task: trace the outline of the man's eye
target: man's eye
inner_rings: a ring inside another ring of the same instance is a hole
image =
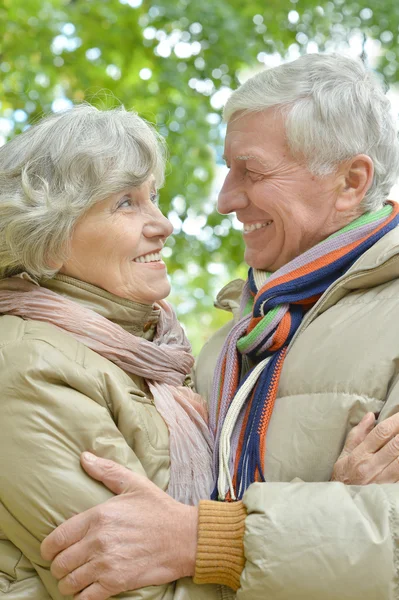
[[[258,181],[262,179],[263,175],[260,173],[248,170],[247,169],[245,175],[246,175],[253,181]]]

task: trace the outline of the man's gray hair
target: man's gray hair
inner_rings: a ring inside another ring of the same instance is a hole
[[[121,107],[111,110],[101,111],[88,104],[81,104],[60,113],[49,115],[0,148],[0,277],[9,276],[26,270],[34,278],[51,277],[57,272],[53,265],[67,258],[69,245],[76,222],[93,204],[129,187],[138,187],[153,174],[158,188],[163,183],[165,160],[164,144],[153,128],[136,114]]]
[[[320,176],[333,172],[339,163],[361,153],[368,155],[374,163],[374,180],[363,201],[363,210],[368,211],[378,210],[382,205],[399,176],[399,148],[396,125],[392,113],[392,107],[377,77],[365,68],[361,61],[336,54],[329,55],[309,54],[289,63],[259,73],[248,80],[230,96],[224,110],[224,117],[227,122],[239,111],[256,112],[278,106],[286,116],[285,122],[287,141],[294,157],[303,158],[310,172]]]

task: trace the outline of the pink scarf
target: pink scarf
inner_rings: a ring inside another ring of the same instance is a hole
[[[175,499],[186,504],[197,504],[199,500],[209,498],[212,490],[212,457],[213,441],[207,425],[207,411],[205,401],[188,387],[182,386],[194,363],[189,342],[170,305],[164,301],[159,302],[160,316],[156,334],[152,342],[133,335],[90,309],[18,276],[0,280],[0,314],[9,314],[32,320],[45,321],[71,334],[77,340],[114,363],[125,371],[145,378],[154,399],[155,406],[167,424],[170,438],[170,479],[167,492]]]

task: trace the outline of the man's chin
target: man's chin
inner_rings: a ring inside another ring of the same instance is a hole
[[[274,265],[276,262],[273,257],[256,255],[256,252],[251,250],[245,252],[244,258],[249,267],[259,270],[268,271],[274,272],[276,269]]]

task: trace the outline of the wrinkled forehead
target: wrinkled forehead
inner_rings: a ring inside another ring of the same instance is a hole
[[[250,158],[254,160],[262,161],[268,163],[273,155],[280,154],[286,154],[289,150],[286,138],[284,119],[280,112],[269,109],[266,111],[234,115],[228,123],[225,140],[224,153],[225,160],[228,162],[235,160],[246,160]]]

